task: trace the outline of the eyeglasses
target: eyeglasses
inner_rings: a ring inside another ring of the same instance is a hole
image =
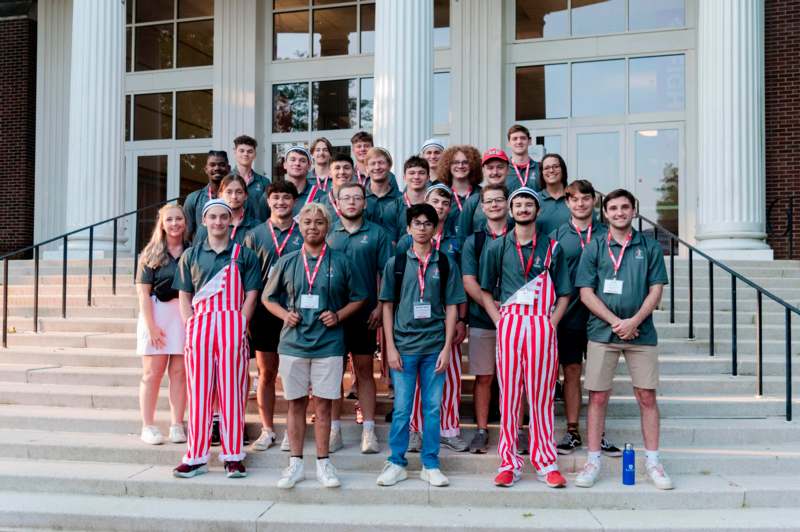
[[[556,164],[554,165],[543,166],[543,170],[550,170],[561,169],[560,164]]]
[[[507,201],[506,198],[494,198],[492,199],[486,199],[482,201],[482,204],[486,205],[501,204],[505,203]]]
[[[451,162],[451,166],[467,166],[469,165],[469,161],[463,160],[456,160],[458,161],[453,161]]]
[[[411,227],[415,229],[430,229],[432,228],[434,224],[432,222],[428,221],[423,221],[413,220],[411,223]]]
[[[339,202],[346,203],[359,201],[363,201],[365,199],[363,195],[356,195],[354,196],[341,196],[338,198]]]

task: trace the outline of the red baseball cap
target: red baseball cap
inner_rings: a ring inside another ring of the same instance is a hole
[[[483,165],[487,162],[492,159],[498,159],[508,163],[509,160],[506,154],[502,149],[498,148],[490,148],[484,152],[482,158],[481,165]]]

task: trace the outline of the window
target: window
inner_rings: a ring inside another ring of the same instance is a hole
[[[633,31],[648,30],[664,28],[683,27],[685,23],[684,0],[629,0],[629,29]]]
[[[328,130],[355,129],[359,127],[371,128],[372,112],[372,78],[365,78],[360,80],[356,79],[330,80],[308,82],[273,84],[273,133],[284,133]]]
[[[581,36],[625,32],[625,0],[571,0],[571,28],[573,36]]]
[[[181,154],[179,162],[180,181],[179,184],[180,196],[184,197],[190,193],[206,185],[208,181],[204,168],[207,158],[207,152],[202,153],[195,153]]]
[[[126,140],[140,141],[149,140],[212,138],[213,92],[210,88],[199,90],[126,95]],[[133,137],[129,138],[131,129]]]
[[[680,137],[678,129],[648,129],[636,131],[634,138],[635,192],[640,203],[643,215],[659,223],[675,234],[679,232],[678,202],[679,178],[679,141]]]
[[[516,120],[533,120],[568,117],[569,113],[568,64],[555,64],[553,65],[545,65],[521,67],[517,69],[516,82]]]
[[[577,117],[588,116],[625,114],[625,60],[611,60],[572,63],[572,115]]]
[[[434,19],[433,42],[434,48],[445,48],[450,46],[450,0],[434,0]]]
[[[516,40],[526,39],[549,38],[569,36],[569,23],[568,0],[542,0],[540,1],[516,1]]]
[[[340,80],[320,81],[312,83],[312,98],[313,122],[312,126],[314,130],[351,129],[357,127],[358,95],[357,79],[349,79],[347,80]]]
[[[126,71],[145,71],[213,65],[213,22],[214,0],[127,0],[126,5]]]
[[[176,139],[211,138],[212,134],[212,90],[183,91],[176,93]]]
[[[448,127],[450,122],[450,72],[435,72],[433,76],[433,118],[432,122],[435,129],[444,128]]]
[[[630,113],[683,111],[685,98],[684,55],[674,55],[672,56],[663,56],[634,58],[630,60],[629,71]]]

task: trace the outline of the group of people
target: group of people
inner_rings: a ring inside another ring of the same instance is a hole
[[[520,479],[527,453],[539,479],[555,489],[567,486],[556,459],[584,445],[579,430],[582,371],[589,398],[587,421],[588,458],[574,485],[591,488],[601,471],[601,455],[620,456],[622,452],[604,437],[605,416],[619,356],[624,355],[641,413],[647,475],[659,489],[673,488],[659,458],[658,365],[657,338],[652,316],[668,280],[660,244],[633,228],[636,199],[623,188],[607,193],[601,207],[607,225],[599,221],[594,186],[582,178],[568,183],[566,162],[557,153],[546,154],[539,164],[528,156],[532,135],[523,125],[513,125],[507,135],[510,158],[502,148],[478,149],[429,139],[401,167],[404,190],[399,190],[390,152],[373,145],[371,134],[359,131],[351,140],[351,156],[336,153],[326,138],[286,150],[281,176],[272,181],[252,170],[258,142],[247,135],[234,138],[234,167],[224,151],[210,151],[206,162],[207,186],[188,195],[182,205],[163,206],[151,239],[141,254],[137,276],[140,304],[137,351],[145,356],[141,390],[142,440],[153,444],[165,441],[153,420],[160,379],[170,372],[171,442],[188,441],[186,454],[173,473],[184,478],[206,473],[212,439],[218,438],[227,477],[245,477],[245,406],[250,386],[249,361],[254,356],[258,369],[256,392],[262,431],[249,448],[258,453],[278,443],[274,423],[277,376],[288,405],[286,430],[280,447],[291,456],[277,486],[289,489],[304,478],[304,447],[307,410],[313,410],[317,480],[327,488],[341,485],[329,455],[342,448],[343,377],[350,359],[357,392],[362,454],[380,453],[381,445],[375,431],[376,391],[374,368],[377,353],[390,378],[394,396],[388,440],[389,456],[376,484],[389,487],[407,478],[407,452],[421,452],[421,479],[437,487],[450,483],[439,465],[439,447],[485,454],[490,446],[489,421],[494,379],[499,389],[498,486],[509,487]],[[475,376],[473,402],[477,428],[468,444],[460,432],[462,345],[467,340],[469,372]],[[557,444],[554,435],[554,396],[561,367],[567,431]],[[182,419],[188,401],[187,432]]]

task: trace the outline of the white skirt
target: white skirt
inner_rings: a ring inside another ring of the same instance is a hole
[[[156,349],[150,342],[149,331],[142,312],[140,310],[137,326],[137,355],[183,354],[185,342],[185,328],[180,313],[179,299],[176,298],[168,302],[161,302],[153,294],[150,298],[155,324],[164,331],[166,340],[164,346]]]

